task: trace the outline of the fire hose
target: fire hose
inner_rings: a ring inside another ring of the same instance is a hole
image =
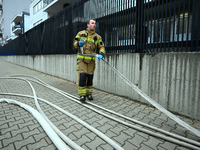
[[[188,124],[177,117],[170,112],[155,101],[151,98],[145,93],[141,90],[135,85],[131,82],[114,67],[108,62],[104,59],[101,59],[109,66],[110,66],[113,71],[122,79],[136,92],[141,96],[147,101],[150,103],[159,110],[173,120],[179,124],[193,133],[199,137],[200,137],[200,131],[199,131],[196,129],[192,127]],[[89,56],[98,57],[98,54],[86,54],[84,55]]]
[[[52,128],[64,141],[77,150],[83,150],[83,149],[72,141],[61,132],[48,118],[44,113],[41,108],[39,104],[37,99],[41,100],[46,103],[61,111],[62,112],[72,118],[86,127],[90,130],[97,134],[98,135],[103,139],[106,141],[117,150],[122,150],[124,149],[115,142],[109,138],[104,134],[98,130],[91,126],[85,122],[81,120],[77,117],[67,112],[53,104],[43,99],[37,98],[36,93],[31,83],[27,80],[22,78],[16,77],[0,77],[0,79],[17,79],[26,81],[30,86],[33,92],[33,97],[35,101],[36,106],[42,116],[48,123]],[[54,139],[52,140],[59,150],[65,149],[66,145],[61,147],[58,142],[57,144],[55,139]],[[19,96],[25,96],[21,94],[20,94]],[[19,104],[17,103],[19,102],[15,101],[16,104]],[[10,94],[13,95],[17,95],[15,94]],[[58,135],[57,138],[59,138]],[[0,101],[1,103],[1,98]],[[3,94],[2,92],[1,94]],[[20,104],[19,106],[21,106]]]
[[[172,119],[178,123],[182,126],[184,127],[195,134],[199,137],[200,137],[200,132],[196,129],[192,127],[183,121],[178,118],[167,110],[160,105],[152,99],[142,91],[136,86],[132,83],[118,71],[109,63],[104,59],[102,59],[106,64],[110,66],[113,71],[118,75],[132,88],[146,100],[161,111],[162,112],[168,116],[168,117]],[[85,56],[98,57],[98,54],[84,54]]]

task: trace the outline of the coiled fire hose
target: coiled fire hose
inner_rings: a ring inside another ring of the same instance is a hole
[[[17,79],[26,81],[30,86],[33,92],[33,97],[35,101],[36,106],[40,113],[48,123],[62,139],[71,146],[77,150],[83,150],[83,149],[72,141],[61,132],[48,118],[44,113],[40,107],[37,99],[39,99],[48,104],[59,110],[70,117],[77,121],[88,128],[88,129],[92,131],[98,135],[103,139],[106,141],[117,150],[124,150],[124,149],[111,139],[109,138],[104,134],[98,130],[91,126],[85,122],[81,120],[77,117],[67,112],[53,104],[43,99],[37,98],[36,93],[31,83],[27,80],[22,78],[16,77],[0,77],[0,79]],[[53,143],[57,146],[59,146],[59,148],[57,147],[59,150],[60,146],[57,144],[59,143]],[[66,146],[61,148],[64,149],[68,146],[64,145]],[[23,96],[25,95],[19,94],[19,96]],[[56,141],[54,138],[53,142]],[[10,94],[13,95],[17,95],[15,94]],[[17,102],[16,100],[15,102]]]
[[[31,113],[34,118],[38,121],[49,137],[55,145],[59,150],[70,150],[69,146],[68,148],[67,146],[60,138],[56,133],[51,127],[47,121],[45,120],[44,119],[42,115],[36,110],[30,106],[25,104],[12,99],[2,98],[1,97],[0,102],[5,102],[13,104],[18,105],[26,110]]]
[[[176,118],[172,120],[174,120],[178,123],[180,124],[179,120],[182,121],[183,123],[183,121],[178,118],[174,115],[175,116],[172,116],[165,112],[168,112],[167,110],[165,111],[165,108],[164,108],[158,104],[149,97],[143,92],[133,84],[125,77],[110,64],[103,59],[103,61],[109,65],[116,74],[117,74],[130,86],[139,94],[148,101],[154,106],[158,108],[161,112],[165,113],[166,115],[172,119],[171,117],[172,117]],[[197,130],[197,132],[195,132],[196,129],[192,128],[194,127],[189,126],[188,124],[184,122],[184,125],[182,125],[184,127],[189,130],[194,133],[194,134],[197,133],[196,135],[199,136],[200,134],[198,132],[200,131]],[[92,56],[94,57],[98,57],[98,54],[94,55]],[[188,126],[190,127],[193,129],[194,129],[194,130],[191,131],[190,128],[189,129]],[[184,126],[186,125],[185,124],[187,125],[188,125],[187,127]],[[90,54],[89,56],[91,56]],[[177,121],[178,119],[178,122]]]
[[[84,106],[106,117],[123,124],[127,126],[137,130],[162,139],[181,145],[188,148],[195,149],[199,149],[197,146],[200,146],[200,143],[197,142],[187,138],[163,130],[138,121],[134,119],[127,117],[112,111],[104,108],[100,106],[94,104],[90,102],[86,102],[91,105],[99,108],[103,110],[107,111],[123,118],[125,118],[128,120],[149,128],[162,133],[172,136],[173,138],[157,133],[153,132],[143,128],[121,121],[120,120],[113,117],[107,115],[93,108],[86,104],[85,103]],[[27,75],[16,75],[11,77],[15,77],[22,76],[33,78],[39,81],[37,81],[29,79],[27,80],[35,82],[42,85],[43,86],[53,90],[53,91],[57,92],[73,101],[83,105],[79,100],[79,98],[72,95],[56,88],[51,86],[39,79],[35,77]],[[8,95],[19,96],[23,96],[27,97],[34,98],[33,96],[19,94],[11,93],[0,93],[0,95]],[[62,109],[56,106],[56,107],[52,104],[51,103],[40,98],[37,99],[40,100],[50,105],[67,115]],[[193,145],[190,145],[192,144],[195,144]],[[190,144],[187,143],[192,143]],[[76,99],[78,100],[75,100]],[[177,140],[178,139],[180,140]],[[184,141],[186,142],[183,142]]]
[[[172,133],[150,125],[136,120],[120,114],[102,107],[93,103],[89,102],[86,102],[89,104],[96,107],[121,117],[126,119],[137,124],[139,124],[143,126],[165,134],[170,136],[174,137],[174,138],[172,138],[159,134],[157,134],[148,130],[132,125],[128,124],[113,117],[106,115],[100,111],[97,110],[92,107],[89,106],[89,105],[81,103],[79,100],[79,98],[72,95],[68,93],[58,89],[54,87],[49,85],[41,80],[35,77],[27,75],[14,75],[17,76],[23,76],[33,78],[39,81],[37,81],[29,79],[29,81],[31,81],[42,85],[43,86],[53,90],[53,91],[57,92],[66,97],[77,103],[81,104],[89,109],[90,109],[106,117],[111,119],[128,126],[142,132],[158,137],[183,146],[194,149],[200,149],[196,147],[189,144],[186,144],[189,143],[196,145],[200,147],[200,143],[198,142]],[[1,96],[1,94],[6,95],[12,95],[14,94],[4,93],[0,93]],[[181,140],[181,141],[175,140],[177,139]],[[185,141],[186,143],[183,142],[182,141]],[[41,99],[39,98],[38,98],[39,100]]]

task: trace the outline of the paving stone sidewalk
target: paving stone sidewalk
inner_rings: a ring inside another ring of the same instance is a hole
[[[161,150],[185,150],[190,149],[185,147],[147,134],[129,127],[105,117],[75,102],[64,96],[41,85],[35,82],[30,81],[34,88],[38,97],[47,100],[79,118],[99,130],[126,150],[152,150],[156,149]],[[4,102],[0,104],[0,150],[23,150],[42,149],[55,150],[56,148],[39,123],[31,114],[24,109],[16,105]],[[129,99],[94,89],[93,95],[94,99],[92,103],[96,104],[119,113],[137,120],[162,129],[200,142],[200,138],[182,127],[155,108],[140,103]],[[114,149],[111,145],[94,133],[79,123],[46,103],[39,101],[40,106],[49,119],[69,138],[86,150],[110,150]],[[0,60],[0,77],[12,76],[22,74],[36,77],[49,84],[55,87],[71,94],[77,97],[77,86],[75,83],[68,81],[39,72]],[[29,85],[24,81],[16,79],[0,79],[0,93],[13,93],[29,95],[33,95],[32,91]],[[31,106],[36,109],[34,100],[31,98],[16,96],[4,95],[0,95],[0,99],[5,98],[13,99]],[[200,131],[200,121],[192,119],[179,115],[180,118]],[[134,123],[123,119],[107,112],[103,112],[109,115],[123,120],[133,125]],[[27,76],[26,79],[30,79]],[[136,125],[141,127],[141,125]]]

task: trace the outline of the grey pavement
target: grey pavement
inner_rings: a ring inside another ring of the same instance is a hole
[[[36,91],[38,97],[47,100],[83,120],[103,133],[117,143],[126,150],[152,150],[156,149],[161,150],[185,150],[190,149],[185,147],[147,134],[129,127],[105,117],[67,98],[60,94],[38,84],[34,82],[30,81]],[[44,149],[53,150],[57,148],[55,146],[36,119],[26,110],[16,105],[4,102],[0,104],[0,150],[11,150],[18,149],[16,150]],[[94,100],[91,102],[93,103],[137,120],[159,128],[200,142],[200,138],[182,127],[155,108],[149,106],[123,97],[95,89],[94,88],[93,93]],[[84,149],[89,150],[110,150],[115,149],[103,139],[79,123],[51,106],[39,101],[40,106],[49,119],[68,137]],[[4,61],[0,61],[0,77],[12,76],[21,74],[33,76],[38,78],[54,87],[78,97],[77,92],[77,86],[75,83],[68,81],[39,72],[13,64]],[[33,95],[31,88],[25,81],[14,79],[0,79],[0,93],[16,93],[20,94]],[[36,109],[34,99],[17,96],[0,95],[0,98],[6,98],[13,99],[31,106]],[[180,118],[200,131],[200,121],[192,119],[179,115]],[[136,124],[106,112],[105,113],[125,121],[131,124]],[[141,127],[141,125],[136,125]]]

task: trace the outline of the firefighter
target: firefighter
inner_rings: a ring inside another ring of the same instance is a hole
[[[95,57],[93,56],[87,56],[87,54],[96,54],[97,50],[97,48],[99,49],[99,53],[98,58],[99,60],[103,58],[105,55],[105,49],[104,44],[100,35],[99,35],[95,32],[96,24],[96,20],[94,19],[90,19],[87,23],[87,29],[79,32],[78,33],[75,38],[73,43],[74,47],[74,48],[78,49],[77,62],[77,66],[76,70],[78,71],[78,93],[80,97],[80,101],[84,102],[86,100],[86,96],[88,100],[93,100],[92,93],[93,78],[94,74],[95,66]]]

